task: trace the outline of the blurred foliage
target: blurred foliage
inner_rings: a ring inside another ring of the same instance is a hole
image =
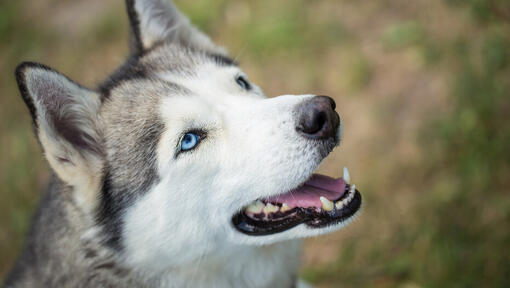
[[[507,0],[448,0],[446,1],[454,5],[465,6],[467,7],[476,20],[487,23],[492,23],[499,22],[503,21],[508,22],[510,18],[510,13],[509,4]]]
[[[384,47],[389,50],[396,50],[411,47],[417,48],[422,61],[427,64],[435,64],[439,59],[439,52],[435,45],[431,41],[428,37],[426,32],[421,24],[415,21],[406,21],[408,22],[399,23],[390,26],[384,31],[382,39]]]
[[[430,230],[431,254],[435,259],[428,268],[436,272],[427,281],[430,286],[461,287],[507,287],[510,283],[510,252],[510,230],[504,227],[510,227],[510,200],[509,196],[510,156],[510,122],[508,118],[510,111],[510,71],[508,64],[510,54],[510,15],[501,11],[510,12],[510,1],[479,1],[464,3],[472,12],[476,19],[484,23],[479,28],[484,32],[479,39],[454,39],[451,54],[458,63],[454,68],[454,76],[451,85],[452,112],[434,121],[424,135],[423,142],[427,142],[431,157],[427,161],[430,168],[430,175],[439,173],[452,178],[445,181],[454,183],[449,196],[441,202],[429,198],[419,206],[422,212],[433,208],[434,213],[423,221],[422,225]],[[432,193],[443,193],[443,185],[440,181],[431,186]],[[437,176],[430,179],[439,181]]]
[[[396,48],[403,47],[411,45],[421,45],[425,40],[425,33],[421,25],[415,21],[410,21],[388,27],[383,35],[383,39],[385,43],[388,48]]]
[[[16,256],[24,235],[28,227],[32,211],[38,197],[33,192],[40,188],[37,177],[41,171],[47,169],[41,165],[40,152],[36,147],[31,129],[27,129],[30,125],[30,121],[27,117],[20,119],[19,115],[27,111],[20,105],[13,105],[7,95],[16,95],[16,84],[12,75],[18,59],[24,55],[32,52],[44,35],[37,33],[35,29],[26,23],[23,18],[18,18],[17,12],[20,6],[18,1],[1,1],[0,6],[0,64],[2,68],[2,73],[12,77],[0,77],[0,86],[2,91],[0,99],[0,149],[0,197],[0,259],[11,259]],[[5,261],[0,261],[0,271],[4,271],[10,263]],[[49,36],[46,40],[52,39]]]
[[[510,1],[474,1],[447,1],[458,9],[465,9],[469,11],[477,28],[477,38],[472,38],[473,34],[452,38],[447,42],[433,43],[419,22],[411,21],[388,26],[383,33],[382,41],[387,50],[397,50],[411,47],[423,49],[442,49],[432,53],[438,56],[440,52],[448,60],[444,63],[434,62],[433,69],[446,64],[451,72],[447,113],[443,113],[422,125],[420,137],[422,160],[418,165],[409,167],[418,175],[406,180],[416,187],[426,187],[417,198],[414,214],[406,217],[416,218],[414,225],[396,225],[393,233],[386,241],[374,243],[369,252],[361,252],[365,248],[355,240],[348,242],[334,264],[325,267],[311,268],[304,271],[304,277],[313,282],[329,287],[480,287],[508,287],[510,283],[510,177],[510,106]],[[368,257],[359,260],[359,253]]]
[[[338,255],[311,247],[333,258],[319,265],[306,263],[301,276],[322,287],[506,287],[510,285],[510,175],[510,41],[510,2],[505,0],[421,0],[347,1],[325,0],[316,1],[292,0],[255,1],[226,0],[214,1],[201,0],[191,1],[177,0],[177,4],[194,23],[231,51],[251,77],[263,87],[268,95],[318,93],[334,96],[345,115],[347,145],[361,133],[369,131],[362,145],[354,145],[342,156],[363,171],[359,184],[366,204],[363,219],[352,228],[339,232],[345,238],[328,244],[338,247]],[[32,213],[49,173],[31,129],[28,113],[19,97],[13,75],[16,65],[24,59],[47,63],[89,87],[93,85],[121,62],[127,50],[127,23],[121,1],[92,1],[76,10],[79,0],[51,0],[50,4],[35,0],[0,1],[0,221],[0,276],[8,269],[19,250]],[[432,104],[428,118],[411,108],[433,102],[434,95],[420,95],[424,88],[414,83],[444,84],[445,96],[442,102]],[[428,12],[419,8],[428,6],[443,10],[445,18],[465,18],[465,27],[443,26],[434,31],[435,22],[420,16]],[[400,151],[400,132],[407,123],[418,122],[414,129],[417,136],[416,159]],[[370,116],[380,126],[365,124]],[[77,16],[87,14],[85,21]],[[68,22],[56,21],[68,17]]]

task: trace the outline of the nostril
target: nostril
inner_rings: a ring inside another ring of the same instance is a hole
[[[327,121],[327,117],[326,113],[322,112],[320,112],[316,114],[315,125],[317,128],[317,130],[313,132],[317,132],[321,130],[325,125]]]
[[[298,129],[299,130],[304,133],[309,134],[315,134],[321,131],[326,123],[327,121],[327,114],[322,111],[313,110],[311,113],[307,113],[307,115],[303,115],[299,124]]]
[[[338,115],[335,111],[336,105],[332,98],[325,96],[316,96],[298,106],[299,120],[296,128],[304,137],[312,139],[324,139],[334,137],[336,137],[336,131],[339,125],[339,119]]]

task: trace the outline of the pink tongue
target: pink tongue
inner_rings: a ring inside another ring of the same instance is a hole
[[[332,201],[339,199],[344,193],[346,185],[345,181],[341,178],[336,179],[326,176],[318,174],[313,174],[313,176],[302,186],[284,194],[274,196],[264,199],[265,202],[280,203],[286,203],[290,208],[299,207],[322,207],[322,204],[320,200],[320,195]]]

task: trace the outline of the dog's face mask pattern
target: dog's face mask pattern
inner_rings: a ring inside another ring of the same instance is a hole
[[[132,33],[131,55],[127,62],[95,90],[84,88],[52,69],[35,63],[25,63],[18,68],[17,76],[21,91],[34,119],[36,131],[50,165],[61,180],[73,188],[73,196],[81,208],[92,217],[106,243],[124,255],[128,263],[157,269],[190,263],[208,254],[236,245],[263,245],[291,239],[318,235],[341,228],[355,215],[361,203],[359,193],[344,179],[323,178],[311,174],[341,139],[341,125],[333,103],[313,95],[289,95],[267,98],[221,47],[216,46],[211,40],[191,25],[172,4],[164,0],[144,1],[127,1]]]

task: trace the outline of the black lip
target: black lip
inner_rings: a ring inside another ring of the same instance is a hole
[[[232,223],[237,230],[244,234],[256,236],[269,235],[285,231],[303,223],[312,228],[321,228],[339,223],[348,219],[356,213],[360,209],[362,201],[361,195],[357,189],[353,199],[346,206],[339,210],[335,209],[331,211],[318,210],[313,207],[307,208],[297,207],[284,213],[277,212],[273,219],[265,220],[259,220],[249,217],[242,211],[234,215],[232,219]]]

